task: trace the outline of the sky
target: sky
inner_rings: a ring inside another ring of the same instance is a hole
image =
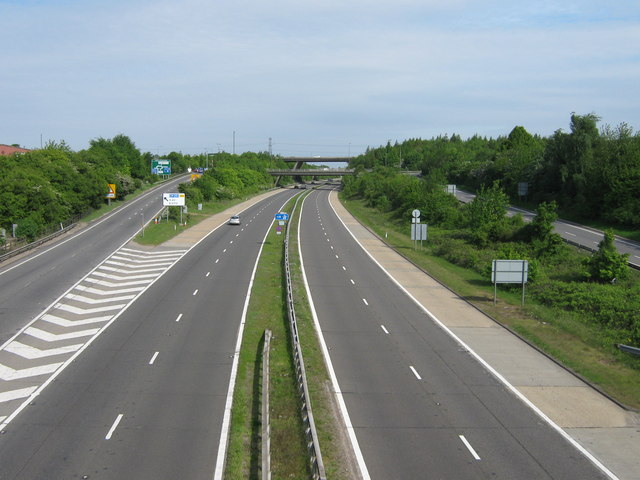
[[[269,151],[282,156],[355,156],[370,148],[411,138],[427,138],[456,133],[466,138],[476,134],[493,138],[506,135],[518,124],[534,134],[549,136],[559,129],[568,130],[571,113],[599,115],[602,126],[626,123],[636,131],[640,128],[640,3],[636,0],[597,1],[441,0],[185,0],[0,0],[0,143],[39,149],[41,142],[64,140],[74,151],[88,148],[90,140],[124,134],[142,151],[161,155],[174,151],[190,154],[218,152]]]

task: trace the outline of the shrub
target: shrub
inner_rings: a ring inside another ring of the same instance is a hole
[[[589,259],[585,260],[584,264],[586,268],[585,275],[588,278],[598,282],[614,282],[618,279],[626,278],[628,274],[628,254],[622,254],[618,253],[614,244],[614,235],[612,230],[606,230],[603,239],[599,245],[599,250],[592,255]]]

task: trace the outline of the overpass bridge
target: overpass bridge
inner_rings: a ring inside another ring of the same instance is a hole
[[[266,172],[276,177],[276,186],[281,176],[293,176],[297,181],[301,181],[301,177],[306,176],[314,176],[335,177],[355,174],[355,169],[343,168],[319,169],[303,169],[302,166],[306,163],[323,164],[335,162],[338,163],[349,163],[352,157],[286,157],[282,159],[288,163],[296,164],[290,169],[270,169]],[[402,171],[403,174],[415,176],[421,176],[421,171]]]
[[[325,176],[329,177],[349,175],[354,175],[354,169],[302,169],[304,163],[324,164],[333,162],[348,163],[351,157],[286,157],[282,159],[286,162],[296,164],[290,169],[273,169],[266,171],[271,175],[276,177],[276,186],[281,176],[292,176],[300,181],[300,177],[307,176]]]

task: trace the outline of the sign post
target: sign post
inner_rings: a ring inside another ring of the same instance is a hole
[[[110,206],[110,200],[116,198],[116,185],[114,184],[107,184],[108,186],[108,193],[104,196],[106,197],[108,201],[108,205]]]
[[[522,283],[522,298],[521,302],[524,306],[525,292],[525,285],[528,279],[528,260],[493,260],[492,265],[492,282],[494,285],[494,305],[496,304],[497,290],[497,283]]]
[[[152,159],[151,172],[152,174],[163,175],[171,175],[171,159]]]

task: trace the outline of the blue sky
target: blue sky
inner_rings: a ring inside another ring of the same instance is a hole
[[[594,1],[420,0],[276,0],[269,2],[250,0],[98,0],[0,0],[0,57],[3,67],[0,76],[0,142],[38,148],[41,140],[64,140],[75,150],[87,148],[90,139],[125,134],[142,150],[162,154],[174,150],[189,154],[232,149],[235,130],[236,152],[266,150],[271,136],[274,153],[284,155],[355,155],[385,142],[457,133],[465,137],[507,135],[516,124],[544,136],[568,127],[571,113],[597,113],[605,124],[625,123],[640,130],[640,2],[624,0],[613,2]]]

